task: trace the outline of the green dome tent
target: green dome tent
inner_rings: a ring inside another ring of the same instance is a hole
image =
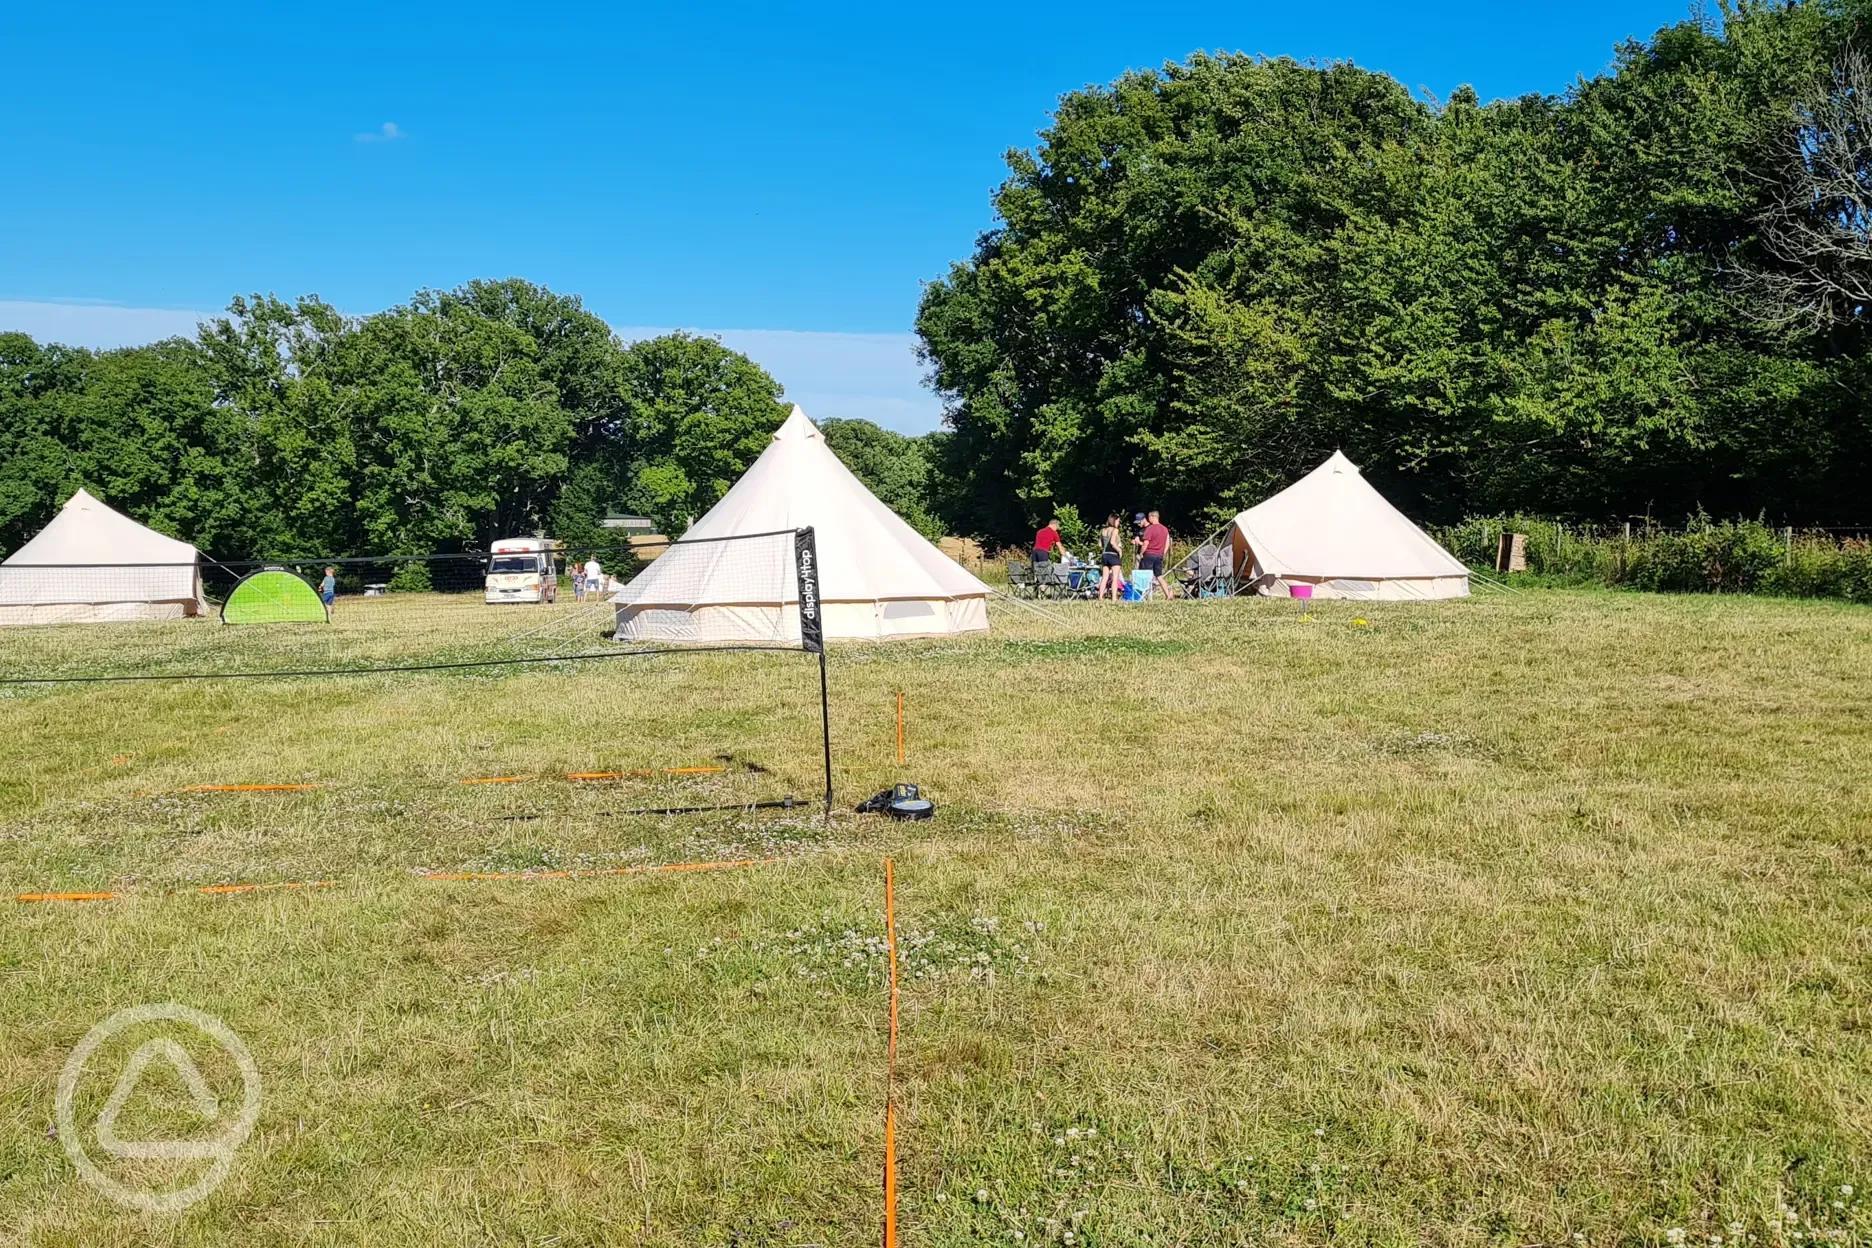
[[[246,575],[237,583],[222,606],[221,617],[224,624],[329,622],[329,615],[314,586],[301,576],[281,568],[265,568]]]

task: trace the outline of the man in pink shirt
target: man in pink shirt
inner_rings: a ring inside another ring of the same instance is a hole
[[[1138,568],[1151,571],[1153,586],[1161,586],[1166,599],[1175,597],[1174,589],[1164,577],[1164,566],[1170,542],[1169,530],[1161,523],[1159,511],[1154,510],[1148,513],[1148,524],[1134,541],[1139,547]]]

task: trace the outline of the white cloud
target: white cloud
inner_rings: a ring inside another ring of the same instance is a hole
[[[394,122],[386,121],[379,131],[358,133],[354,135],[354,140],[359,143],[392,142],[408,137]]]
[[[693,330],[689,332],[717,337],[728,347],[747,354],[781,382],[790,401],[798,403],[814,418],[862,418],[905,434],[921,434],[940,427],[941,402],[921,385],[923,368],[914,358],[914,334],[812,332],[781,330]],[[0,301],[0,331],[23,331],[39,341],[102,349],[144,344],[175,336],[193,336],[199,323],[217,314],[184,310],[136,308],[76,300]],[[621,327],[616,332],[629,341],[671,332],[665,328]]]
[[[921,434],[940,427],[941,402],[920,384],[924,369],[914,357],[915,335],[907,334],[814,332],[778,330],[691,330],[695,333],[718,337],[725,345],[754,359],[785,386],[787,398],[815,418],[862,418],[906,434]],[[616,332],[629,341],[671,332],[663,328],[619,327]]]
[[[75,301],[0,301],[0,332],[24,332],[40,342],[103,349],[145,344],[176,336],[194,337],[198,323],[215,314],[184,310],[133,308],[104,303]]]

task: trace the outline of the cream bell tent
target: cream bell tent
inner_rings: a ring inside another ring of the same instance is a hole
[[[791,531],[809,526],[815,530],[824,634],[827,638],[868,639],[938,635],[987,630],[986,586],[951,560],[869,492],[826,445],[818,430],[796,405],[758,459],[718,503],[617,595],[617,639],[684,642],[799,641],[798,592]],[[758,534],[780,535],[744,541],[712,540]]]
[[[1387,502],[1342,453],[1336,452],[1325,463],[1277,495],[1237,515],[1230,531],[1237,574],[1265,595],[1290,596],[1295,585],[1310,585],[1312,597],[1386,600],[1464,597],[1469,593],[1469,569]]]
[[[169,619],[205,614],[196,548],[135,522],[80,489],[43,530],[0,564],[0,625],[29,625]]]

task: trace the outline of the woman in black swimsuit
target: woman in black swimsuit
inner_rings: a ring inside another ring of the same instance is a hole
[[[1108,586],[1114,601],[1121,601],[1124,582],[1121,545],[1122,531],[1118,514],[1111,513],[1100,533],[1100,556],[1101,574],[1097,598],[1104,600]]]

